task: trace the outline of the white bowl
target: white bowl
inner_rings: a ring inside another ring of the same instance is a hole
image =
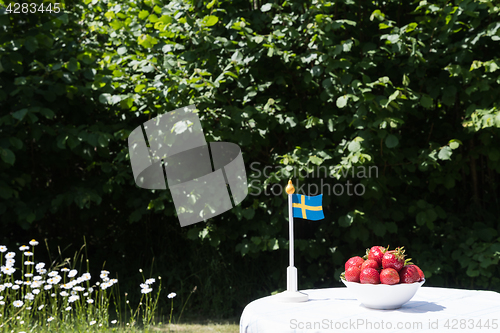
[[[349,282],[341,280],[357,299],[366,307],[376,309],[395,309],[399,308],[413,297],[419,288],[425,283],[425,279],[421,281],[408,284],[403,283],[394,285],[376,284],[363,284],[355,282]]]

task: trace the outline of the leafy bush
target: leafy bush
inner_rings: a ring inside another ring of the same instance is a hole
[[[50,15],[18,17],[2,15],[0,103],[7,112],[2,115],[0,209],[4,229],[18,233],[14,222],[26,229],[41,230],[55,240],[60,234],[73,239],[86,232],[103,249],[95,255],[112,252],[114,256],[146,261],[151,252],[156,256],[156,270],[170,270],[170,278],[190,290],[195,282],[204,295],[220,295],[213,310],[223,313],[240,310],[248,300],[284,287],[288,236],[285,195],[275,195],[291,176],[305,195],[322,188],[326,219],[320,222],[296,221],[296,252],[301,288],[336,286],[345,259],[372,245],[405,246],[428,277],[428,285],[500,290],[499,269],[500,245],[498,216],[499,130],[499,6],[492,1],[478,0],[422,2],[288,1],[282,4],[241,1],[86,1],[84,8],[76,6],[58,19]],[[141,190],[134,185],[128,159],[126,141],[129,131],[154,116],[191,103],[197,105],[207,141],[228,141],[241,145],[247,167],[250,194],[240,206],[207,222],[179,230],[170,193]],[[210,305],[201,303],[201,313],[209,313]]]

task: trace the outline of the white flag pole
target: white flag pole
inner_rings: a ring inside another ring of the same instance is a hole
[[[287,269],[287,290],[284,292],[278,295],[279,299],[284,302],[303,302],[308,300],[308,295],[298,291],[297,270],[294,266],[294,245],[293,222],[293,203],[292,197],[295,190],[290,179],[286,188],[288,196],[289,220],[289,265]]]

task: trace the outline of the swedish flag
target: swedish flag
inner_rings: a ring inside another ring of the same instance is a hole
[[[308,196],[297,194],[292,194],[292,198],[293,216],[294,217],[310,220],[320,220],[324,218],[322,206],[322,195],[312,196]]]

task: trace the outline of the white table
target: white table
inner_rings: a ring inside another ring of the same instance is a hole
[[[275,296],[269,296],[254,301],[246,306],[240,319],[240,333],[244,333],[333,332],[424,332],[500,332],[500,294],[496,292],[428,287],[422,286],[410,301],[397,310],[375,310],[364,307],[353,297],[347,288],[314,289],[300,291],[309,294],[309,301],[302,303],[280,303]]]

